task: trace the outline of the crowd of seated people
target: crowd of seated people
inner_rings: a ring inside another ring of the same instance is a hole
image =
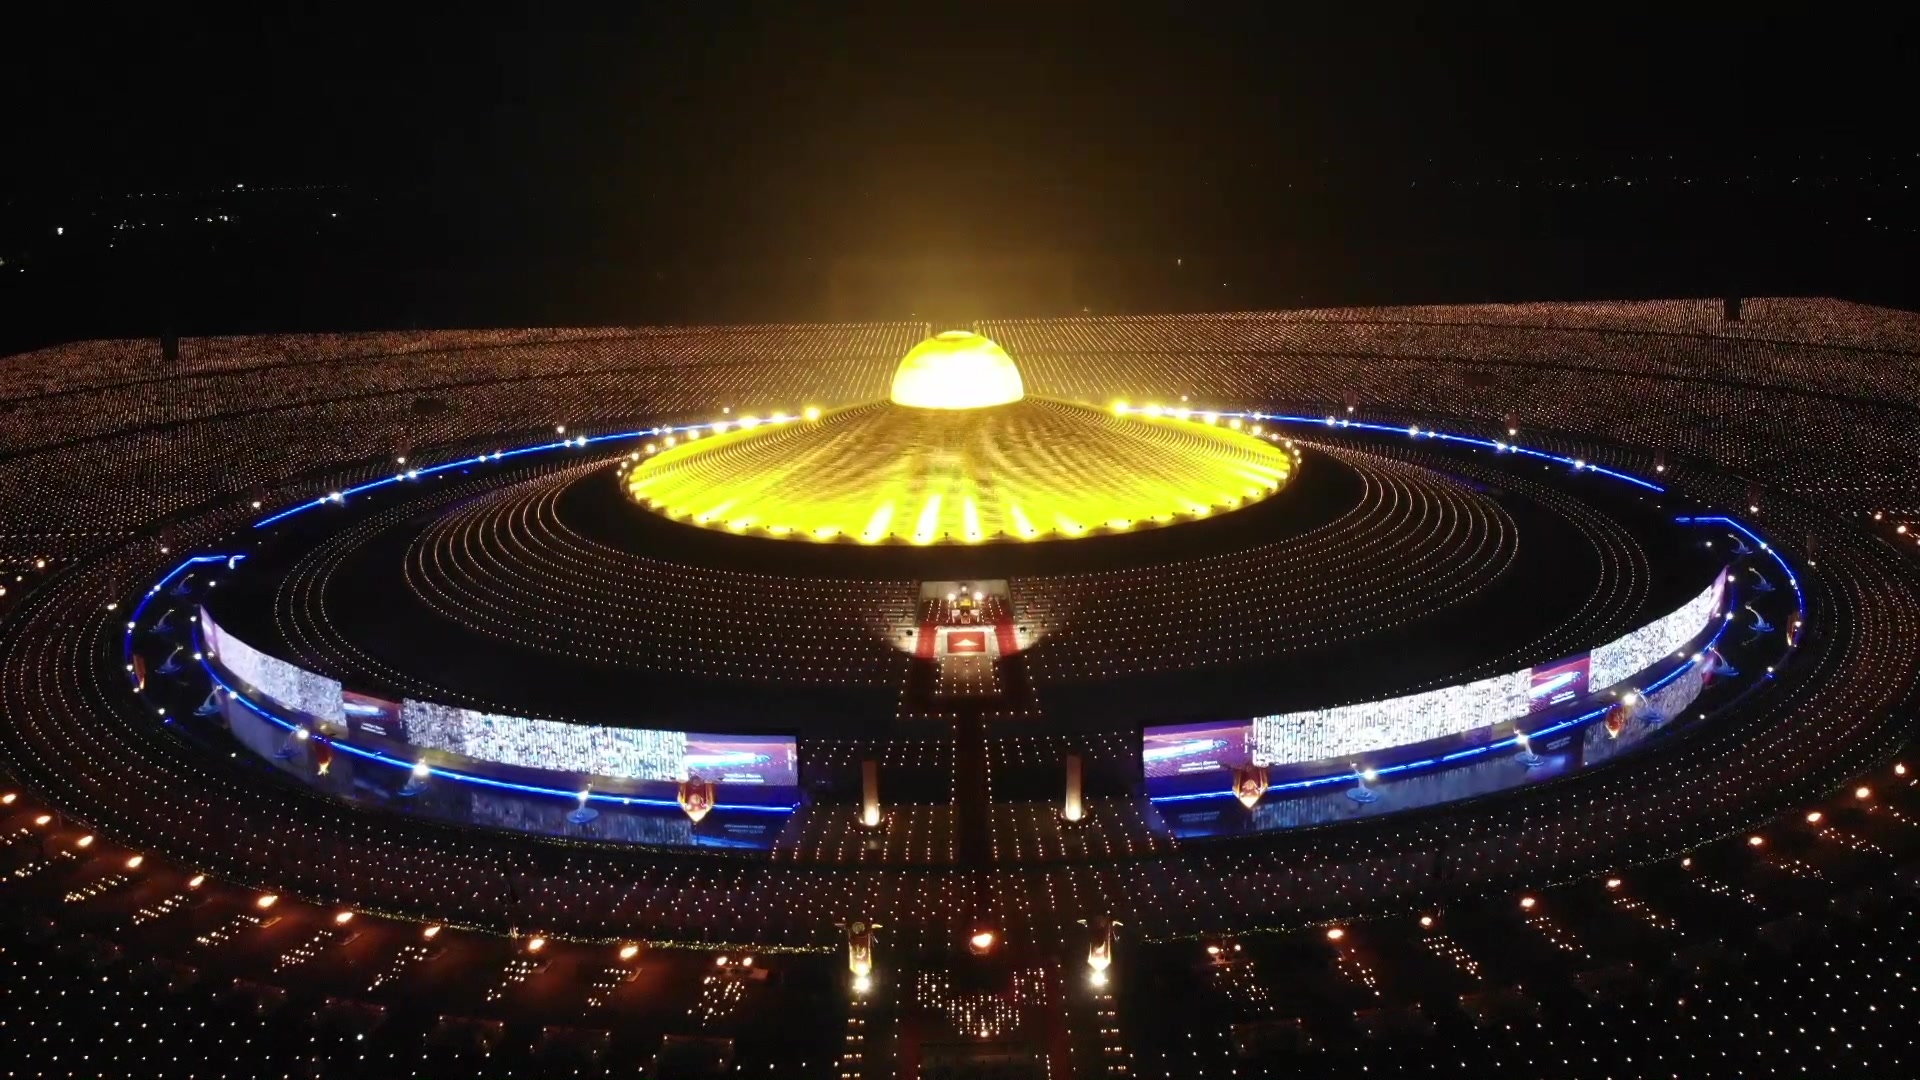
[[[904,805],[881,855],[825,814],[807,841],[770,858],[719,858],[556,846],[504,833],[458,833],[348,808],[216,758],[154,717],[99,658],[117,642],[126,600],[196,543],[247,517],[253,499],[284,506],[338,481],[328,467],[508,431],[593,423],[658,408],[623,374],[555,375],[486,366],[623,339],[543,332],[507,341],[400,335],[389,348],[363,336],[246,363],[244,342],[181,360],[224,373],[193,390],[157,391],[145,346],[75,346],[0,361],[8,401],[0,479],[14,493],[4,545],[27,555],[59,532],[97,537],[71,554],[118,549],[117,557],[17,583],[0,602],[0,750],[14,786],[78,815],[108,844],[164,836],[151,858],[249,887],[478,928],[834,950],[850,917],[885,922],[902,952],[944,949],[990,920],[1014,948],[1058,948],[1083,918],[1121,914],[1176,993],[1118,997],[1113,1028],[1137,1075],[1218,1075],[1248,1039],[1387,1075],[1444,1060],[1517,1075],[1746,1074],[1840,1061],[1865,1076],[1911,1068],[1910,1038],[1883,1025],[1909,1006],[1912,947],[1910,797],[1890,769],[1920,672],[1920,595],[1908,552],[1866,541],[1833,522],[1911,491],[1905,447],[1920,326],[1911,316],[1821,301],[1751,303],[1741,324],[1717,324],[1703,305],[1602,305],[1258,316],[1216,329],[1204,319],[1083,320],[992,325],[1038,391],[1091,399],[1184,393],[1222,405],[1307,404],[1374,417],[1455,416],[1541,445],[1665,477],[1704,501],[1739,510],[1760,482],[1759,523],[1799,551],[1820,540],[1803,655],[1747,710],[1632,767],[1600,770],[1493,802],[1372,825],[1214,846],[1165,844],[1149,825],[1101,815],[1138,803],[1096,800],[1095,828],[1073,834],[1024,805],[994,825],[1002,849],[956,901],[939,804]],[[876,396],[893,361],[923,328],[830,330],[868,350],[829,386],[807,365],[730,353],[716,330],[709,361],[678,352],[656,398],[703,416],[750,380],[784,370],[782,390]],[[127,1027],[112,1053],[210,1053],[190,1019],[217,1016],[248,1046],[243,1062],[290,1070],[300,1058],[201,996],[179,1011],[140,1009],[156,1041]],[[41,1022],[25,1037],[27,1070],[112,1074],[106,1043]],[[83,989],[11,936],[0,961],[17,966],[6,1000],[30,1014],[35,994]],[[9,867],[83,893],[85,857],[56,860],[36,841],[8,847]],[[1684,1059],[1651,1033],[1676,1023],[1713,1038],[1721,1059]],[[87,992],[129,1002],[150,993],[112,972]],[[409,377],[409,361],[435,353],[464,354],[436,376]],[[1865,930],[1850,912],[1892,906],[1894,933]],[[936,741],[895,754],[940,765],[954,753]],[[1400,1033],[1447,1055],[1388,1054]],[[1330,939],[1326,922],[1350,914],[1376,919]],[[1256,929],[1294,930],[1262,942],[1208,936]],[[867,747],[802,750],[856,761]],[[423,1052],[396,1034],[387,1053]],[[49,908],[71,920],[87,899]]]
[[[5,685],[16,762],[34,768],[33,783],[94,811],[100,828],[131,833],[165,821],[169,842],[199,864],[242,880],[282,880],[288,888],[485,925],[500,925],[515,893],[534,898],[549,919],[587,933],[608,933],[651,910],[647,899],[672,894],[675,926],[815,943],[855,899],[873,914],[937,939],[969,916],[937,901],[937,883],[902,893],[915,874],[894,878],[883,868],[854,885],[817,869],[821,864],[853,868],[870,861],[864,845],[814,845],[790,862],[707,865],[645,853],[550,853],[531,841],[502,835],[447,835],[365,815],[298,791],[229,782],[230,765],[173,736],[97,677],[71,682],[72,650],[88,647],[76,625],[89,618],[112,626],[91,583],[76,575],[48,583],[45,602],[69,614],[77,629],[18,640]],[[1522,877],[1546,866],[1579,866],[1657,853],[1706,827],[1735,827],[1754,804],[1826,791],[1891,748],[1899,734],[1887,717],[1912,679],[1911,608],[1887,604],[1892,554],[1872,549],[1830,552],[1818,610],[1833,629],[1808,636],[1803,659],[1754,713],[1633,769],[1600,771],[1480,810],[1381,825],[1342,848],[1311,838],[1279,838],[1226,853],[1200,848],[1169,858],[1113,858],[1089,851],[1143,930],[1170,935],[1241,920],[1282,919],[1303,907],[1361,905],[1419,893],[1447,866],[1465,888]],[[987,877],[980,902],[1030,927],[1045,927],[1073,914],[1059,903],[1061,884],[1085,868],[1014,860],[1049,855],[1038,839]],[[577,892],[607,874],[620,883],[622,902],[603,906],[601,887]],[[1310,847],[1322,869],[1303,876],[1295,859]],[[1817,694],[1788,692],[1815,673]]]
[[[687,948],[669,938],[571,941],[545,935],[530,903],[517,939],[385,918],[379,913],[262,894],[167,867],[62,822],[36,827],[40,807],[16,801],[0,817],[12,904],[0,927],[1,1013],[17,1033],[10,1048],[19,1071],[165,1075],[636,1075],[700,1043],[751,1070],[794,1076],[895,1075],[913,1059],[904,1043],[987,1039],[998,1052],[1037,1046],[1056,1075],[1218,1076],[1354,1073],[1390,1076],[1747,1076],[1760,1068],[1900,1076],[1912,1061],[1908,967],[1915,941],[1911,787],[1890,771],[1870,790],[1812,804],[1789,820],[1664,860],[1554,887],[1522,888],[1408,908],[1363,922],[1326,915],[1281,929],[1152,941],[1121,925],[1099,986],[1088,975],[1086,928],[1014,961],[1014,977],[1000,981],[924,959],[887,926],[877,934],[868,994],[850,991],[844,948],[801,953],[759,949],[748,939]],[[1063,900],[1095,913],[1133,883],[1094,871],[1058,881]],[[689,880],[666,902],[689,903],[710,881]],[[600,903],[619,895],[610,879],[597,889]]]
[[[1786,489],[1846,501],[1904,490],[1905,408],[1916,392],[1910,357],[1920,339],[1914,316],[1831,301],[1755,301],[1739,323],[1716,321],[1717,303],[1542,305],[1267,313],[1249,315],[996,322],[983,325],[1017,356],[1031,392],[1090,400],[1188,396],[1196,406],[1286,405],[1342,413],[1350,401],[1367,417],[1448,416],[1496,431],[1512,418],[1527,432],[1550,430],[1701,458]],[[675,331],[466,331],[186,340],[178,366],[159,369],[157,342],[87,342],[0,359],[0,480],[44,493],[17,513],[23,533],[142,528],[183,508],[218,500],[262,499],[278,505],[325,491],[298,481],[339,463],[375,461],[479,436],[571,425],[576,431],[639,417],[703,417],[721,408],[793,408],[883,397],[894,362],[928,328],[918,324],[867,324],[839,327],[699,328]],[[1844,438],[1847,453],[1804,452]],[[1622,407],[1659,398],[1660,409]]]
[[[592,336],[569,332],[452,332],[433,344],[415,335],[354,335],[295,347],[290,339],[269,339],[246,361],[247,339],[223,339],[229,347],[201,369],[190,341],[178,369],[155,370],[129,361],[144,352],[128,343],[103,343],[96,359],[71,346],[0,360],[0,369],[24,372],[20,388],[0,391],[0,449],[10,453],[10,479],[37,483],[48,497],[22,509],[24,526],[52,530],[57,520],[45,506],[87,504],[75,473],[114,477],[112,497],[97,483],[93,512],[143,524],[210,499],[256,497],[282,504],[325,491],[287,483],[337,464],[376,461],[480,436],[521,434],[531,439],[566,424],[580,434],[638,422],[713,420],[725,410],[788,409],[881,397],[896,361],[926,330],[910,323]],[[58,370],[60,383],[44,387],[38,357]]]
[[[1446,474],[1482,479],[1495,488],[1524,495],[1562,518],[1598,556],[1595,602],[1543,627],[1527,648],[1478,665],[1477,675],[1504,674],[1584,648],[1634,628],[1657,613],[1643,611],[1649,555],[1623,526],[1540,483],[1414,449],[1390,457],[1338,438],[1319,444],[1319,453],[1338,457],[1367,481],[1360,502],[1326,528],[1233,552],[1143,568],[1012,580],[1017,621],[1039,641],[1029,660],[1036,680],[1090,680],[1148,671],[1239,663],[1360,638],[1473,600],[1511,565],[1524,535],[1500,499],[1462,486]]]
[[[440,517],[416,542],[408,584],[445,618],[496,635],[621,666],[690,670],[751,679],[896,684],[907,658],[887,640],[889,631],[905,622],[912,605],[909,581],[863,581],[696,568],[661,559],[614,551],[581,538],[559,515],[554,504],[571,475],[508,488]]]

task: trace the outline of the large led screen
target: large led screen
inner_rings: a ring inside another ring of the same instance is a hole
[[[202,607],[200,611],[201,636],[209,655],[231,677],[247,689],[281,710],[345,726],[341,682],[302,669],[261,652],[221,629]]]
[[[1228,771],[1241,765],[1282,766],[1322,761],[1361,761],[1381,751],[1467,734],[1566,707],[1670,660],[1711,627],[1723,600],[1726,578],[1724,570],[1710,587],[1673,612],[1593,651],[1502,676],[1396,698],[1254,718],[1250,721],[1219,721],[1150,727],[1143,730],[1142,757],[1144,777],[1162,791],[1179,778]]]
[[[686,750],[682,767],[686,774],[724,785],[797,786],[797,758],[796,741],[792,736],[708,734],[688,733],[686,737]]]
[[[343,688],[340,682],[270,657],[223,630],[203,608],[200,612],[202,636],[208,654],[242,692],[290,720],[307,719],[339,725],[353,741],[393,750],[396,745],[445,751],[482,762],[612,778],[675,783],[695,777],[721,785],[794,787],[798,785],[796,740],[791,736],[756,734],[706,734],[586,725],[494,714],[408,699],[402,703]]]
[[[350,690],[343,690],[343,710],[352,735],[405,743],[406,737],[402,717],[402,705],[397,702]]]
[[[1537,666],[1530,670],[1529,701],[1529,713],[1549,710],[1586,696],[1589,691],[1590,655],[1584,654],[1550,664]]]
[[[1523,671],[1456,686],[1386,700],[1254,718],[1251,745],[1254,765],[1275,765],[1354,757],[1385,749],[1459,734],[1527,714],[1531,671]]]
[[[1593,689],[1602,690],[1628,679],[1680,651],[1702,633],[1718,610],[1725,584],[1724,570],[1711,586],[1679,609],[1660,619],[1592,651],[1589,681]]]
[[[585,725],[494,714],[407,699],[402,706],[402,723],[411,745],[514,766],[636,780],[677,782],[695,775],[716,783],[797,786],[795,740],[789,736],[698,735],[681,732]]]
[[[1142,759],[1146,777],[1151,780],[1230,770],[1251,763],[1249,743],[1251,724],[1245,720],[1160,726],[1144,729]]]

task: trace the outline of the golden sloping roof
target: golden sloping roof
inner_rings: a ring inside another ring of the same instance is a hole
[[[624,478],[629,496],[656,512],[706,527],[771,537],[866,542],[963,543],[1064,538],[1161,525],[1235,509],[1281,490],[1297,464],[1287,447],[1200,414],[1148,416],[1031,397],[990,407],[924,408],[881,402],[731,431],[672,446],[640,461]]]

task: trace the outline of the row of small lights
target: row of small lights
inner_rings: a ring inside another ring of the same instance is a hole
[[[1899,523],[1894,526],[1893,533],[1897,536],[1914,540],[1916,544],[1920,546],[1920,530],[1911,529],[1907,523]],[[1885,522],[1885,511],[1875,511],[1871,519],[1876,522]]]
[[[1403,434],[1413,438],[1425,438],[1486,447],[1501,453],[1515,453],[1565,463],[1576,471],[1592,470],[1656,492],[1665,492],[1664,488],[1650,481],[1579,459],[1526,448],[1511,442],[1444,433],[1415,424],[1404,426],[1362,421],[1328,414],[1320,418],[1298,415],[1272,414],[1260,412],[1229,412],[1195,410],[1188,406],[1133,405],[1122,400],[1113,402],[1112,409],[1118,416],[1137,415],[1152,418],[1168,417],[1217,425],[1224,418],[1229,429],[1240,430],[1246,420]],[[1249,433],[1258,436],[1264,432],[1259,423],[1247,428]],[[1510,439],[1518,435],[1518,428],[1510,426],[1506,429]],[[1665,472],[1664,463],[1658,463],[1655,471]]]
[[[1112,960],[1111,924],[1088,946],[1089,983],[1098,989],[1109,983],[1108,971]],[[850,937],[849,965],[853,974],[852,991],[862,997],[872,988],[873,965],[870,939],[861,947]],[[966,942],[971,954],[983,956],[991,953],[998,943],[998,934],[989,926],[977,926]],[[727,953],[715,956],[715,967],[752,969],[756,958],[750,954],[736,958]],[[642,950],[641,943],[629,941],[619,944],[615,953],[622,963],[636,959]],[[257,910],[266,911],[278,905],[281,896],[272,892],[260,892],[252,901]],[[537,933],[526,940],[523,949],[530,954],[539,954],[547,948],[550,939]],[[351,908],[338,910],[331,919],[335,925],[346,926],[360,915]],[[1336,944],[1344,940],[1348,932],[1344,926],[1334,924],[1324,931],[1327,940]],[[1528,892],[1517,899],[1520,910],[1531,912],[1539,905],[1539,898]],[[1850,792],[1857,802],[1870,801],[1875,792],[1864,782]],[[422,927],[422,939],[432,941],[441,934],[445,926],[433,922]],[[129,872],[143,867],[145,856],[132,852],[123,864]],[[89,832],[73,841],[75,849],[89,850],[97,839]],[[198,890],[205,885],[208,876],[198,872],[186,882],[187,889]],[[1604,878],[1603,885],[1609,891],[1622,888],[1625,880],[1616,874]],[[1756,849],[1766,845],[1764,834],[1754,832],[1746,838],[1746,846]],[[45,828],[54,821],[53,814],[43,812],[32,819],[35,827]],[[12,807],[19,801],[17,792],[0,793],[0,806]],[[1205,952],[1217,961],[1227,952],[1221,944],[1208,944]],[[1824,821],[1825,813],[1816,809],[1807,812],[1803,819],[1810,825]],[[1437,916],[1429,913],[1417,917],[1421,928],[1433,928]],[[1909,773],[1904,763],[1895,763],[1891,771],[1899,778]],[[1681,857],[1680,867],[1691,868],[1691,856]],[[1241,948],[1236,943],[1230,947],[1237,952]]]
[[[257,910],[266,911],[276,908],[282,897],[277,893],[266,891],[255,894],[252,904]],[[628,941],[617,946],[616,955],[621,962],[628,962],[637,958],[644,947],[640,942]],[[746,955],[736,959],[726,954],[716,956],[716,965],[722,967],[736,964],[750,969],[755,963],[754,955]],[[536,954],[546,950],[550,940],[544,935],[536,934],[526,939],[523,947],[526,952]],[[362,913],[350,908],[343,908],[334,913],[331,920],[334,925],[345,926],[355,921]],[[421,937],[429,941],[438,938],[445,928],[443,923],[429,923],[422,926]],[[140,870],[145,864],[145,855],[136,852],[128,855],[123,864],[127,871]],[[196,891],[202,889],[209,880],[206,873],[195,873],[186,880],[185,888]],[[91,849],[96,842],[95,834],[87,833],[73,840],[73,847],[83,851]],[[56,820],[51,812],[42,812],[31,820],[35,827],[46,828]],[[13,791],[0,794],[0,807],[13,807],[20,797]]]
[[[1874,790],[1868,784],[1860,784],[1850,792],[1854,800],[1861,803],[1872,801]],[[1347,927],[1333,924],[1324,931],[1326,940],[1337,943],[1345,939],[1348,933]],[[1532,912],[1539,904],[1539,899],[1531,893],[1524,893],[1517,899],[1517,905],[1522,911]],[[1609,892],[1624,888],[1625,879],[1615,874],[1603,878],[1603,885]],[[1767,842],[1765,835],[1757,832],[1747,835],[1745,845],[1752,849],[1763,848]],[[1804,821],[1810,825],[1820,824],[1827,816],[1824,811],[1816,809],[1805,812]],[[1228,952],[1227,947],[1217,943],[1209,943],[1205,950],[1208,956],[1217,960]],[[1434,914],[1426,913],[1418,917],[1418,924],[1423,928],[1432,928],[1438,920]],[[1906,777],[1909,771],[1903,763],[1897,763],[1891,768],[1895,776]],[[1678,864],[1684,869],[1691,869],[1693,858],[1689,855],[1681,858]],[[1231,951],[1239,951],[1240,945],[1232,944]]]
[[[704,433],[721,434],[735,427],[749,431],[765,423],[784,424],[797,419],[818,420],[823,413],[818,407],[808,406],[797,416],[778,411],[764,420],[752,415],[693,424],[660,426],[646,429],[593,436],[568,436],[566,424],[555,425],[555,434],[561,436],[560,440],[508,450],[504,449],[427,467],[409,467],[383,478],[338,490],[277,512],[255,522],[253,528],[264,528],[306,510],[325,505],[343,505],[348,498],[367,491],[461,468],[549,450],[586,447],[591,444],[628,439],[664,436],[667,441],[683,435],[696,440]],[[397,455],[394,463],[406,467],[407,456]],[[659,452],[659,444],[650,442],[648,453]],[[258,510],[262,505],[261,500],[251,500],[251,508]]]
[[[872,990],[874,966],[871,931],[880,928],[880,924],[853,923],[848,928],[848,966],[852,976],[850,987],[855,997],[863,997]],[[1105,988],[1110,982],[1109,972],[1113,957],[1113,927],[1119,924],[1105,918],[1088,921],[1090,932],[1086,961],[1090,986]],[[967,951],[974,956],[983,957],[990,955],[1000,943],[999,935],[991,925],[977,924],[966,940]],[[723,955],[718,961],[723,965],[728,961]]]
[[[46,569],[48,562],[45,557],[36,557],[32,566],[37,571]],[[8,594],[8,590],[5,584],[0,584],[0,598],[4,598]],[[16,574],[13,580],[17,583],[25,582],[24,574]]]
[[[702,425],[690,425],[680,428],[667,428],[665,436],[657,442],[646,442],[641,449],[627,456],[629,460],[636,460],[643,455],[652,455],[678,445],[677,432],[683,432],[688,441],[697,441],[705,434],[720,435],[736,427],[742,431],[751,431],[765,424],[782,425],[798,420],[817,421],[823,413],[818,407],[808,406],[797,416],[777,411],[763,420],[755,415],[744,415],[736,420],[721,419]],[[558,430],[564,433],[564,424]]]

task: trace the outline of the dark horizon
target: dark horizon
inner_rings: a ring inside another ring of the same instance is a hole
[[[220,23],[139,13],[107,26],[48,27],[14,68],[16,169],[0,179],[0,285],[30,317],[8,331],[13,343],[102,335],[450,325],[805,320],[944,314],[1001,315],[1745,293],[1830,294],[1912,306],[1899,265],[1920,232],[1911,194],[1919,147],[1896,117],[1910,46],[1860,26],[1626,12],[1580,23],[1415,10],[1366,20],[1296,19],[1244,4],[1184,16],[1074,7],[946,12],[858,4],[816,13],[734,6],[447,21],[403,13],[356,21],[288,5]],[[1073,285],[1035,289],[1015,266],[1054,281],[1064,261]],[[848,268],[892,284],[849,288]]]

